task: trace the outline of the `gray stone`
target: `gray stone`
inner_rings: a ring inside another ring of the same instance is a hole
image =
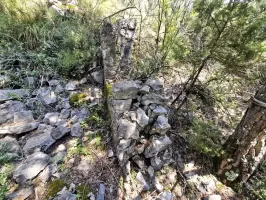
[[[60,139],[61,138],[69,133],[70,133],[70,128],[62,126],[59,126],[57,127],[53,129],[52,128],[51,134],[52,138],[56,140]]]
[[[52,200],[77,200],[77,199],[76,195],[71,193],[72,192],[66,191],[61,191],[63,192],[59,192],[61,193]]]
[[[37,90],[37,96],[43,104],[48,105],[52,105],[56,103],[57,103],[58,100],[56,95],[54,91],[53,91],[49,88],[42,87]]]
[[[55,153],[57,153],[61,151],[67,151],[67,149],[65,145],[63,144],[61,144],[56,148]]]
[[[58,111],[59,110],[64,109],[70,109],[71,107],[71,105],[69,103],[69,99],[67,98],[65,99],[61,99],[61,100],[57,106]]]
[[[79,122],[81,122],[87,119],[90,115],[90,113],[88,109],[86,108],[82,108],[79,112],[77,109],[71,110],[71,121],[73,124]]]
[[[24,98],[26,98],[30,96],[30,90],[26,89],[16,89],[14,90],[0,90],[0,102],[4,102],[8,100],[20,100]]]
[[[48,165],[39,175],[38,178],[44,183],[45,183],[51,180],[52,176],[58,171],[57,166],[56,164],[52,164]]]
[[[43,121],[44,123],[50,125],[54,126],[57,122],[58,121],[58,117],[59,113],[53,112],[55,113],[47,113],[44,118]]]
[[[130,146],[132,140],[130,139],[121,139],[118,144],[117,147],[116,146],[118,152],[124,150]]]
[[[155,178],[154,185],[155,187],[158,192],[162,192],[163,191],[163,187],[157,178]]]
[[[5,123],[13,123],[14,121],[14,114],[15,112],[19,112],[25,110],[26,107],[22,102],[18,101],[8,101],[0,105],[0,125],[4,124]]]
[[[11,78],[9,76],[5,75],[0,75],[0,87],[4,88],[4,87],[8,85],[8,83],[12,82],[11,81]]]
[[[68,126],[68,125],[67,121],[63,119],[59,119],[56,124],[56,126],[64,126],[64,127]]]
[[[138,139],[139,137],[139,131],[137,129],[137,124],[126,119],[120,119],[118,123],[119,124],[117,132],[119,137],[126,139]]]
[[[60,117],[58,118],[63,119],[67,119],[70,115],[70,110],[68,109],[62,109],[60,115]]]
[[[75,137],[81,137],[82,136],[82,132],[81,128],[80,123],[76,123],[72,125],[71,128],[71,135]]]
[[[139,182],[139,183],[143,184],[141,186],[143,191],[146,191],[150,189],[150,186],[149,185],[143,176],[141,172],[138,172],[136,178]]]
[[[22,111],[18,112],[15,112],[14,115],[14,123],[25,123],[34,121],[33,115],[31,111]]]
[[[11,193],[12,194],[7,195],[6,198],[8,200],[23,200],[27,199],[30,195],[34,193],[34,189],[33,186],[28,187],[20,188],[20,189],[16,191]]]
[[[69,82],[65,87],[65,89],[69,91],[73,91],[77,89],[77,82],[71,81],[73,82]]]
[[[136,120],[139,126],[143,128],[148,125],[149,121],[149,117],[146,115],[145,111],[140,108],[139,107],[136,111]]]
[[[154,109],[153,109],[151,118],[152,117],[163,115],[167,115],[168,113],[167,109],[160,105],[158,106]]]
[[[27,85],[31,87],[36,86],[37,82],[37,78],[33,77],[27,77],[23,79],[23,82]]]
[[[151,158],[151,165],[153,168],[153,169],[157,171],[158,170],[159,170],[163,167],[164,163],[160,158],[161,157],[159,157],[155,155],[155,156]]]
[[[105,192],[105,188],[104,184],[100,184],[99,187],[99,188],[96,200],[104,200]]]
[[[213,195],[215,194],[211,195],[207,197],[204,198],[204,200],[222,200],[222,199],[220,195]]]
[[[132,99],[129,99],[125,100],[114,100],[112,101],[113,109],[116,111],[114,112],[121,113],[125,111],[130,109],[132,101]]]
[[[101,71],[96,71],[91,73],[91,76],[95,82],[99,84],[103,84],[104,82],[104,77],[103,70],[99,70]]]
[[[147,170],[148,174],[149,174],[150,178],[153,178],[155,173],[154,170],[152,166],[149,166]]]
[[[29,154],[35,151],[45,151],[50,147],[57,141],[53,139],[50,133],[50,131],[45,131],[45,132],[40,134],[40,135],[30,137],[27,141],[23,148],[23,150],[25,154]]]
[[[41,152],[37,152],[27,157],[27,159],[20,164],[15,170],[13,174],[13,178],[15,179],[17,183],[22,184],[26,182],[28,180],[30,180],[37,176],[48,164],[49,160],[49,156],[46,154]]]
[[[0,150],[2,146],[2,148],[5,148],[7,149],[7,152],[12,153],[19,153],[20,149],[20,146],[17,140],[16,139],[9,136],[7,136],[5,137],[0,139]]]
[[[136,99],[139,87],[140,87],[138,83],[134,81],[120,81],[122,82],[117,82],[113,84],[112,91],[112,95],[114,99]]]
[[[154,90],[157,91],[162,91],[163,87],[163,85],[160,80],[155,80],[149,79],[144,83],[149,86]]]
[[[168,123],[168,119],[164,116],[159,116],[153,125],[151,131],[152,135],[153,133],[157,133],[161,135],[165,135],[167,131],[171,128],[170,124]]]
[[[167,97],[157,94],[153,93],[148,93],[150,94],[146,94],[142,97],[141,102],[142,105],[145,105],[154,104],[152,103],[157,104],[164,105],[168,99]]]
[[[52,80],[49,80],[48,83],[50,87],[60,85],[60,81],[58,80],[54,80],[56,79]]]
[[[85,77],[81,79],[79,83],[82,84],[88,83],[86,82],[88,81],[86,77]]]
[[[172,143],[168,136],[157,137],[153,136],[151,139],[150,143],[148,147],[146,147],[144,154],[146,158],[150,158],[155,156],[156,155],[160,152],[166,150]]]
[[[138,155],[136,155],[132,158],[135,163],[141,170],[145,168],[146,168],[146,166],[143,159]]]
[[[173,200],[174,198],[174,196],[171,192],[165,191],[159,195],[159,200]]]
[[[65,91],[64,87],[59,84],[59,85],[56,86],[55,90],[55,94],[60,94],[64,92]]]
[[[108,158],[110,158],[114,156],[114,154],[113,150],[108,150]]]
[[[150,87],[147,85],[145,85],[139,89],[139,93],[144,94],[148,94],[150,90]]]
[[[17,124],[15,125],[13,124],[0,127],[0,135],[3,134],[19,134],[27,132],[34,130],[39,127],[39,122],[33,122],[31,123],[27,123]]]

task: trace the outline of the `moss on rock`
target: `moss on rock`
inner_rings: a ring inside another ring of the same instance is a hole
[[[71,106],[78,106],[82,103],[84,102],[84,98],[86,97],[86,94],[82,93],[78,94],[72,94],[69,99],[69,102]]]
[[[63,180],[55,179],[49,183],[48,186],[47,190],[47,194],[46,196],[48,200],[51,196],[52,198],[56,196],[58,192],[62,190],[66,185],[67,187],[67,185]]]

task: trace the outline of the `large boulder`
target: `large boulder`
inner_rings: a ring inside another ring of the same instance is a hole
[[[15,170],[13,174],[13,178],[15,179],[17,183],[22,184],[29,180],[30,180],[34,178],[48,165],[49,161],[49,156],[46,154],[41,152],[37,152],[27,157],[27,159],[20,164]]]
[[[136,99],[137,97],[138,91],[140,87],[141,86],[137,83],[139,82],[131,81],[121,81],[123,82],[118,82],[113,84],[112,91],[113,100],[114,99]]]
[[[27,89],[17,89],[13,90],[0,90],[0,102],[4,102],[8,100],[20,100],[22,99],[30,96],[30,91]]]

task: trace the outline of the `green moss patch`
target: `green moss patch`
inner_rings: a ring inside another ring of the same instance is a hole
[[[81,106],[84,102],[86,100],[84,100],[86,96],[86,94],[82,93],[78,94],[72,94],[69,99],[69,102],[71,106],[77,106],[77,107]]]
[[[51,181],[48,186],[47,190],[47,194],[46,196],[48,200],[51,197],[55,197],[59,191],[60,191],[66,186],[68,185],[62,180],[56,179],[52,181]]]
[[[77,196],[79,200],[86,200],[88,195],[91,191],[89,187],[87,185],[83,184],[80,185],[76,187]]]

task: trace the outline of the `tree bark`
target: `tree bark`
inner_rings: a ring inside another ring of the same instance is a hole
[[[220,176],[224,183],[245,183],[254,172],[264,157],[266,149],[265,141],[266,137],[266,84],[258,90],[253,98],[251,98],[251,102],[242,119],[235,131],[228,139],[224,144],[224,148],[226,152],[225,158],[221,161],[220,165],[220,169],[218,171],[218,175]],[[233,180],[228,177],[229,173],[239,174]]]

